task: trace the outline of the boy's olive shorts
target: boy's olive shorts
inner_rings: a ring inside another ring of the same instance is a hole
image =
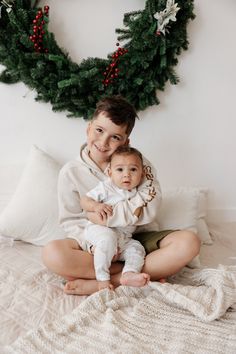
[[[162,230],[164,231],[159,231],[143,232],[137,233],[133,235],[133,239],[138,240],[144,247],[147,255],[153,251],[158,249],[159,247],[159,242],[165,237],[169,234],[177,230]]]

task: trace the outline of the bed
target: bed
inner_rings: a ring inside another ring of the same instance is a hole
[[[120,287],[113,291],[104,290],[87,297],[83,296],[67,295],[63,293],[63,279],[47,270],[42,263],[41,256],[42,247],[55,233],[57,211],[55,202],[56,180],[60,166],[47,154],[34,146],[23,172],[18,173],[13,190],[3,188],[0,221],[0,300],[1,314],[0,353],[141,353],[216,353],[233,354],[236,350],[236,223],[205,224],[206,189],[186,188],[164,193],[161,221],[161,227],[173,226],[171,222],[177,223],[181,221],[181,225],[193,229],[193,223],[203,237],[200,255],[194,262],[164,283],[152,282],[144,288]],[[42,202],[42,211],[39,204],[27,209],[29,198],[39,201],[47,185],[48,189]],[[30,187],[33,172],[34,181],[40,173],[44,175],[37,184],[37,191]],[[44,212],[48,213],[52,213],[43,224],[37,225],[38,219],[42,222]],[[181,203],[183,215],[178,212]],[[27,196],[25,183],[30,192]],[[16,214],[22,216],[17,221]],[[28,220],[27,228],[23,227]],[[56,221],[52,226],[52,219]]]

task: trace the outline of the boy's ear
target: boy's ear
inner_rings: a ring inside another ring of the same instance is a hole
[[[88,134],[91,127],[92,122],[90,121],[87,126],[86,133]]]

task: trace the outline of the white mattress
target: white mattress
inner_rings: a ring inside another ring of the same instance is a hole
[[[58,317],[69,313],[83,301],[86,297],[76,296],[68,296],[63,293],[62,279],[48,271],[43,265],[41,259],[41,248],[19,241],[15,241],[12,247],[6,246],[0,244],[0,298],[1,318],[0,347],[13,342],[20,336],[26,334],[29,330],[37,328],[41,324],[53,321]],[[231,224],[210,225],[210,230],[214,240],[213,246],[202,246],[200,257],[203,266],[211,267],[215,267],[219,264],[225,264],[227,265],[236,264],[236,223],[229,223]]]

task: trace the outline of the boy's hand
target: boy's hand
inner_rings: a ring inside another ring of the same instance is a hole
[[[98,214],[102,220],[106,220],[108,216],[111,216],[113,212],[112,206],[109,205],[104,203],[97,203],[96,207],[94,207],[94,212]]]
[[[134,215],[138,217],[139,218],[142,213],[143,209],[143,207],[139,207],[134,211]]]

